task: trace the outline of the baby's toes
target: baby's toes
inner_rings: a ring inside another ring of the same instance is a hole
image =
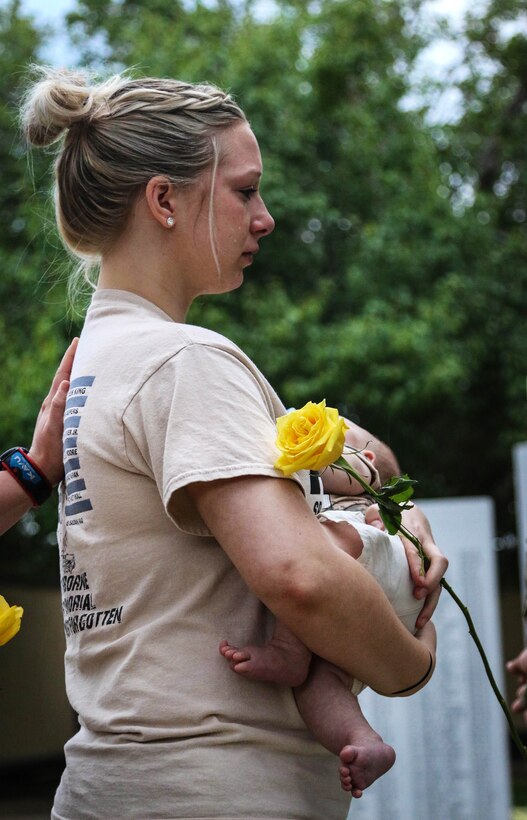
[[[247,661],[251,659],[251,653],[246,650],[238,650],[238,649],[233,652],[232,659],[237,663]]]
[[[225,641],[220,644],[219,650],[221,655],[226,658],[230,660],[237,651],[237,648],[232,646]]]

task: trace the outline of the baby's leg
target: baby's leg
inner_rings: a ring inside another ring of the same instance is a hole
[[[330,751],[340,756],[341,764],[339,771],[342,788],[357,798],[361,796],[363,791],[391,768],[395,760],[395,752],[372,728],[365,719],[356,696],[350,692],[348,676],[341,670],[326,661],[314,656],[308,680],[294,691],[300,714],[316,739]]]
[[[225,640],[220,645],[220,652],[230,663],[232,669],[237,673],[251,679],[272,682],[292,687],[298,686],[306,680],[311,659],[311,653],[299,639],[281,622],[277,620],[272,637],[266,644],[259,646],[248,646],[240,649],[231,645]]]
[[[232,645],[226,641],[222,641],[219,648],[221,654],[229,661],[233,671],[251,679],[272,682],[292,687],[301,685],[306,679],[312,654],[291,631],[282,623],[277,621],[272,638],[262,646],[248,646],[241,648]],[[358,558],[362,551],[362,541],[356,529],[350,523],[321,520],[332,542],[353,557]]]

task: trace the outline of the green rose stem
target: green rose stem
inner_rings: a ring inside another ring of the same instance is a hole
[[[393,478],[376,492],[349,464],[342,455],[329,467],[340,469],[352,476],[372,498],[379,506],[381,516],[389,533],[394,534],[399,532],[415,546],[422,561],[422,571],[423,575],[429,561],[418,538],[409,531],[402,523],[402,511],[412,506],[408,502],[413,493],[413,487],[417,482],[406,476]],[[460,609],[468,625],[469,632],[473,639],[481,658],[492,689],[504,713],[514,742],[519,751],[522,758],[527,762],[527,747],[522,743],[512,717],[510,710],[497,685],[484,650],[467,607],[459,598],[447,581],[443,578],[440,583]]]

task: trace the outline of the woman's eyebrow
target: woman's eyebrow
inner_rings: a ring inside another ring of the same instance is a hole
[[[260,179],[262,175],[262,169],[254,167],[250,167],[245,169],[233,169],[229,176],[236,177],[255,177]]]

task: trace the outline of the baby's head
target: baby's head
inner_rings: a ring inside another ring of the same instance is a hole
[[[345,436],[345,448],[343,454],[353,468],[357,470],[371,485],[373,476],[378,473],[381,486],[393,476],[400,474],[400,469],[396,459],[388,446],[359,426],[346,419],[348,426]],[[348,475],[342,470],[327,468],[323,474],[324,491],[331,494],[350,495],[357,493],[353,488]],[[368,462],[374,468],[368,477],[368,465],[364,462]],[[359,450],[359,455],[354,452]],[[359,489],[359,494],[363,491]]]
[[[395,456],[390,448],[383,442],[362,428],[347,419],[346,422],[350,427],[346,432],[346,445],[357,450],[361,450],[361,455],[369,460],[373,463],[379,474],[381,484],[385,484],[394,476],[398,476],[401,472],[400,467]]]

